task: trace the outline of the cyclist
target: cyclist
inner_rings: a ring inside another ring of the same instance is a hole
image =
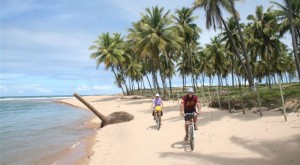
[[[159,94],[157,93],[155,98],[153,99],[152,103],[151,108],[153,108],[153,110],[152,114],[154,117],[154,121],[155,119],[155,113],[161,112],[161,117],[163,114],[162,110],[163,106],[163,102],[162,99],[161,99]],[[161,123],[160,124],[161,126]]]
[[[201,112],[201,108],[200,101],[198,97],[199,96],[194,95],[194,91],[193,88],[189,88],[187,91],[187,95],[183,96],[181,102],[180,111],[180,115],[183,116],[185,112],[186,113],[197,113],[197,114]],[[188,140],[188,120],[186,116],[185,118],[185,130],[186,134],[184,138],[185,141]],[[197,122],[197,115],[195,115],[193,119],[194,123],[194,129],[197,130],[198,130],[198,128],[196,124]],[[197,109],[196,109],[196,105],[197,107]]]

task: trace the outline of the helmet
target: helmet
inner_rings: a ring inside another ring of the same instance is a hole
[[[187,93],[194,93],[194,92],[193,88],[189,88],[187,91]]]
[[[157,96],[159,96],[158,92],[156,95]]]

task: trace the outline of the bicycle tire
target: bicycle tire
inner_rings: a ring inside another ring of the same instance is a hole
[[[158,131],[160,129],[161,125],[160,126],[161,122],[161,116],[159,114],[158,119]]]
[[[190,145],[192,152],[194,149],[194,131],[193,127],[190,127],[190,136],[189,134],[190,138]]]
[[[158,131],[160,128],[160,117],[157,113],[156,115],[156,124]]]

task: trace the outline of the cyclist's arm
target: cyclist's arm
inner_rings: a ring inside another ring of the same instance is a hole
[[[154,100],[151,105],[151,108],[154,108],[153,104],[154,106]]]
[[[197,106],[198,112],[199,113],[201,113],[201,104],[199,98],[198,98],[196,106]]]
[[[180,107],[180,115],[183,115],[184,114],[183,110],[184,112],[184,100],[182,99]]]

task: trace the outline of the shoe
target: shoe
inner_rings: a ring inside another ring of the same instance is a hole
[[[186,136],[185,134],[184,141],[188,141],[189,138],[187,134]]]
[[[194,129],[194,130],[198,130],[198,128],[195,124]]]

